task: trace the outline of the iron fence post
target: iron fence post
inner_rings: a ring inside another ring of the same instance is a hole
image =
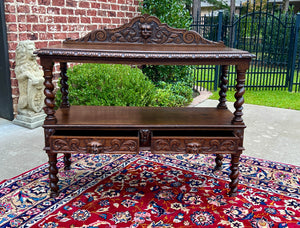
[[[12,120],[14,119],[13,110],[13,102],[12,95],[11,82],[11,78],[9,66],[9,54],[8,50],[7,33],[7,29],[5,21],[5,5],[4,1],[0,1],[0,56],[0,108],[0,117],[5,119]]]
[[[223,10],[220,10],[218,16],[218,30],[217,37],[217,41],[221,41],[222,28],[223,24],[222,26],[223,16]]]
[[[218,14],[218,25],[217,36],[217,40],[218,42],[221,41],[222,30],[223,12],[221,9]],[[214,87],[214,91],[217,91],[219,85],[219,81],[220,75],[219,77],[220,71],[220,67],[218,64],[215,69]]]
[[[289,86],[288,91],[291,92],[292,92],[293,88],[293,82],[294,78],[295,66],[296,59],[298,46],[298,40],[300,28],[300,13],[297,13],[296,18],[295,30],[294,42],[292,46],[292,50],[293,52],[291,58],[291,65],[289,79]]]

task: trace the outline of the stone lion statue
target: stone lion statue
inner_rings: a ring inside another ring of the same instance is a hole
[[[43,90],[44,88],[43,83],[44,81],[43,76],[43,72],[40,68],[36,60],[36,55],[33,53],[35,49],[35,45],[33,41],[28,40],[26,41],[21,41],[18,45],[16,51],[16,62],[15,71],[19,86],[18,114],[22,115],[31,116],[37,113],[41,112],[44,105],[44,97]]]

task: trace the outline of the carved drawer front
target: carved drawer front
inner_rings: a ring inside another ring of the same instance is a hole
[[[84,133],[92,136],[77,136],[74,132],[70,132],[70,135],[58,135],[58,133],[50,137],[50,148],[52,152],[61,153],[88,153],[92,154],[109,153],[139,153],[139,142],[138,133],[132,132],[128,133],[129,136],[123,136],[126,134],[121,133],[119,137],[115,132],[116,136],[112,136],[108,133],[109,136],[105,136],[105,133],[101,132],[101,136],[94,136],[96,133],[91,134],[90,132]],[[131,136],[132,134],[135,135],[137,136]]]
[[[233,153],[237,150],[239,138],[229,131],[185,131],[182,130],[178,131],[156,131],[152,132],[151,143],[151,153],[190,153],[194,154],[203,153],[205,154],[210,153]]]

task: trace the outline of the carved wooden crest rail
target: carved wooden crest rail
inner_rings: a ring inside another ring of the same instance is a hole
[[[183,29],[177,29],[170,27],[166,24],[162,24],[158,18],[156,17],[145,14],[145,15],[136,17],[129,23],[115,29],[103,29],[95,30],[89,33],[85,36],[81,38],[77,39],[68,39],[64,42],[65,44],[72,43],[101,43],[130,43],[153,44],[189,44],[223,46],[225,45],[221,42],[216,42],[210,41],[204,38],[194,31],[190,31]]]
[[[239,168],[238,167],[240,155],[244,149],[243,144],[245,123],[242,118],[244,86],[246,71],[253,55],[246,51],[228,48],[221,42],[215,42],[204,39],[197,32],[173,28],[161,23],[158,18],[147,15],[142,15],[134,18],[128,23],[118,28],[95,30],[80,38],[66,40],[60,45],[40,49],[36,52],[40,58],[44,73],[45,83],[45,111],[47,115],[43,126],[45,130],[45,147],[49,160],[49,173],[51,196],[56,197],[59,193],[58,182],[57,153],[64,153],[65,169],[70,169],[71,162],[70,157],[72,153],[88,153],[92,154],[109,153],[137,153],[141,150],[149,150],[154,153],[216,154],[216,169],[221,169],[223,154],[231,154],[231,167],[229,196],[237,195]],[[173,65],[221,65],[219,103],[216,108],[209,107],[205,108],[185,107],[170,108],[164,107],[124,107],[70,106],[68,99],[68,83],[67,62],[88,63],[128,64]],[[234,108],[234,113],[228,110],[226,105],[227,75],[229,65],[234,65],[236,69],[236,88]],[[55,96],[53,80],[53,66],[54,62],[59,62],[61,71],[60,75],[61,83],[62,102],[59,109],[55,110]]]

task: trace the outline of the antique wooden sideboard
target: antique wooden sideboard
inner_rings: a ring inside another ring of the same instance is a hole
[[[51,193],[52,198],[59,195],[58,180],[57,153],[64,153],[65,169],[70,169],[70,157],[72,153],[89,153],[93,154],[108,153],[128,153],[135,154],[142,150],[149,150],[153,153],[196,153],[216,154],[216,169],[221,169],[223,154],[231,154],[230,196],[237,196],[239,169],[239,157],[243,150],[243,138],[245,125],[242,116],[245,74],[253,55],[245,51],[229,48],[221,42],[214,42],[204,39],[197,32],[173,28],[161,23],[155,16],[143,15],[134,18],[128,23],[118,28],[112,29],[95,30],[80,39],[67,39],[60,45],[40,49],[36,52],[40,58],[44,73],[45,83],[45,109],[46,116],[44,124],[45,138],[45,147],[49,160],[49,173]],[[68,101],[67,62],[84,63],[96,63],[142,65],[221,65],[220,97],[218,106],[205,108],[191,107],[170,108],[166,107],[133,107],[71,106]],[[229,65],[235,65],[236,73],[235,113],[231,113],[226,107],[227,75]],[[62,101],[59,109],[55,110],[55,97],[53,79],[53,65],[56,61],[60,63],[60,70]]]

